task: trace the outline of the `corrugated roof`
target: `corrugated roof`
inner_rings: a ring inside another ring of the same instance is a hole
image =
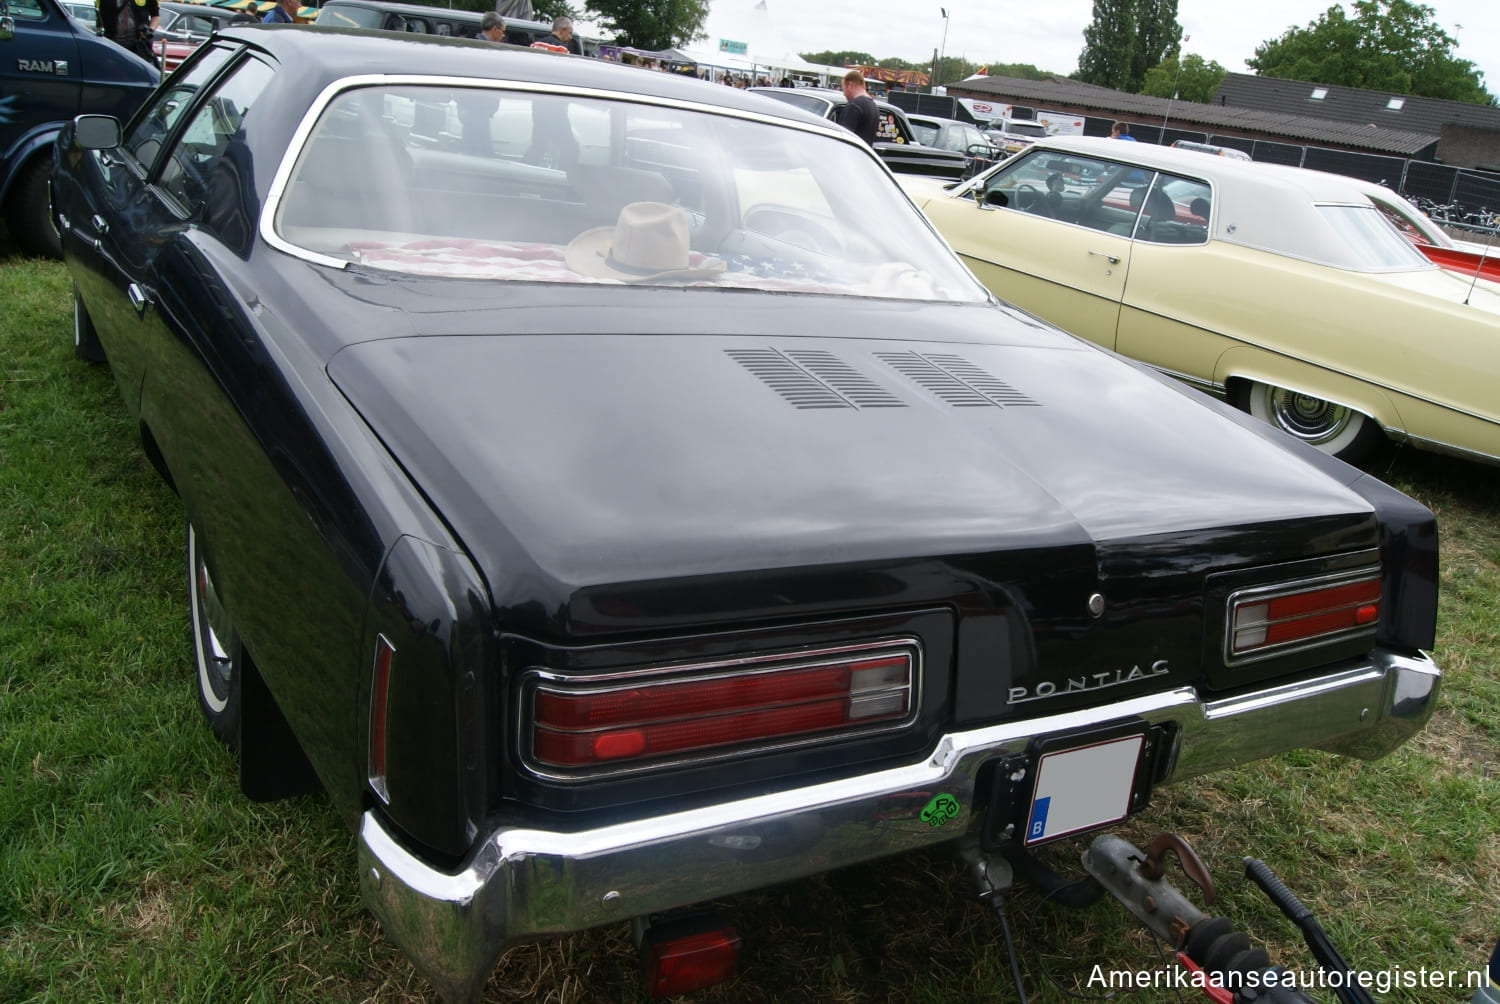
[[[1305,116],[1438,135],[1442,125],[1451,123],[1500,131],[1500,108],[1389,92],[1256,76],[1250,74],[1228,73],[1215,95],[1215,103],[1263,111]],[[1320,99],[1312,97],[1316,90],[1325,95]],[[1399,102],[1399,108],[1389,107]]]
[[[1143,121],[1170,116],[1169,125],[1194,126],[1204,130],[1227,129],[1275,136],[1302,143],[1332,144],[1410,157],[1438,142],[1437,129],[1430,132],[1315,117],[1303,114],[1176,100],[1169,103],[1167,99],[1132,94],[1060,77],[1035,80],[992,76],[949,85],[948,92],[957,96],[988,98],[1041,107],[1080,106],[1110,117],[1133,116]]]

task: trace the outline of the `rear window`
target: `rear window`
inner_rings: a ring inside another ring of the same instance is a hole
[[[275,182],[273,228],[291,246],[362,268],[455,278],[576,283],[683,284],[925,300],[983,301],[987,295],[906,200],[868,148],[831,136],[715,112],[587,96],[546,94],[457,83],[346,89],[327,105],[286,177]]]
[[[1372,205],[1361,206],[1343,205],[1318,205],[1317,211],[1342,240],[1342,244],[1349,260],[1339,263],[1346,267],[1369,270],[1401,270],[1431,266],[1431,262],[1409,241],[1401,236],[1392,223]]]

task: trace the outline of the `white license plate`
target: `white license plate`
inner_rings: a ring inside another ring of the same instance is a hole
[[[1037,762],[1035,786],[1026,829],[1025,844],[1033,844],[1109,825],[1125,818],[1131,804],[1134,782],[1144,741],[1144,735],[1132,735],[1072,749],[1043,753]]]

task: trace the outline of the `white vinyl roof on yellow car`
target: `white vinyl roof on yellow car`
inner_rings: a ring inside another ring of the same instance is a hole
[[[1214,189],[1210,238],[1356,271],[1401,271],[1437,268],[1381,217],[1360,182],[1342,176],[1298,168],[1209,156],[1195,151],[1110,139],[1079,137],[1054,137],[1035,143],[1021,157],[1084,155],[1202,180]]]

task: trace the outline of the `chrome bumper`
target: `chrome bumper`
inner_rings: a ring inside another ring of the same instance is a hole
[[[1388,753],[1424,726],[1434,708],[1442,674],[1432,660],[1379,653],[1326,676],[1215,701],[1204,701],[1189,687],[1074,712],[947,734],[927,760],[909,766],[580,832],[565,833],[519,828],[500,828],[483,837],[466,868],[456,873],[440,872],[404,849],[373,812],[364,814],[360,835],[361,888],[367,903],[389,936],[449,1001],[478,1000],[501,950],[528,936],[572,932],[956,839],[980,822],[972,808],[980,766],[998,755],[1021,752],[1036,737],[1129,717],[1177,725],[1182,742],[1168,783],[1296,748],[1315,747],[1369,760]],[[962,809],[942,825],[930,826],[917,817],[930,796],[952,794]]]

